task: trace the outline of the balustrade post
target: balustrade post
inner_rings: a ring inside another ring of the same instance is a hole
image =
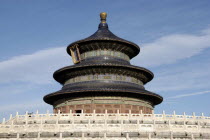
[[[71,119],[73,116],[71,108],[69,111],[69,118]]]
[[[106,132],[104,132],[104,140],[106,140]]]
[[[44,130],[43,129],[43,118],[42,116],[40,121],[41,121],[40,127],[40,131]]]
[[[28,123],[28,111],[26,111],[25,116],[26,126]]]
[[[10,114],[10,121],[12,118],[12,114]]]
[[[82,140],[86,139],[85,138],[84,132],[82,132]]]
[[[176,117],[176,113],[177,112],[173,111],[173,116],[175,120]]]
[[[162,114],[164,119],[165,119],[165,112],[164,109]]]
[[[17,139],[19,139],[19,133],[17,133]]]
[[[171,120],[168,120],[169,131],[170,129],[171,131]]]
[[[195,112],[193,112],[192,115],[193,115],[193,119],[197,118],[196,117]]]
[[[129,110],[129,120],[131,117],[131,110]]]
[[[49,114],[49,110],[46,111],[47,117]]]
[[[60,108],[58,111],[57,117],[57,121],[56,124],[57,122],[56,129],[58,126],[58,122],[60,118]]]
[[[194,136],[195,135],[191,134],[191,140],[194,140]]]
[[[204,113],[201,113],[202,119],[204,119],[205,118]]]
[[[151,140],[151,132],[148,132],[148,139]]]
[[[88,130],[91,130],[91,124],[90,126],[91,122],[90,124],[90,119],[88,119]]]
[[[61,131],[59,137],[61,140],[63,138],[62,133]]]
[[[107,109],[105,109],[105,118],[104,116],[105,120],[108,118]]]
[[[186,113],[185,112],[183,113],[184,119],[184,125],[185,131],[187,127],[186,126]]]
[[[183,112],[184,120],[184,125],[186,131],[186,114],[187,113]]]
[[[118,108],[117,113],[117,119],[121,118],[120,117],[120,113],[118,112],[120,112]]]
[[[186,118],[186,113],[184,111],[183,114],[184,118]]]
[[[27,110],[25,116],[26,126],[28,123],[28,111]]]
[[[118,115],[120,112],[118,108],[117,113]]]
[[[173,140],[173,131],[171,131],[170,134],[170,139]]]
[[[143,112],[144,111],[140,110],[140,116],[143,117]]]
[[[95,121],[95,108],[93,111],[93,118]]]
[[[36,113],[36,117],[37,119],[39,115],[39,111],[37,109]]]
[[[19,115],[18,114],[20,113],[16,112],[16,117],[19,118]]]
[[[154,110],[152,110],[152,117],[154,121],[155,115]]]
[[[126,140],[129,140],[129,133],[127,131],[126,136]]]
[[[2,123],[3,124],[5,124],[5,120],[7,119],[3,118]]]
[[[36,138],[40,139],[40,132],[38,132],[38,137]]]
[[[108,131],[107,128],[107,118],[105,118],[104,122],[106,133]]]

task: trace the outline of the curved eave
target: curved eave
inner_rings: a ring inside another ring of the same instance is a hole
[[[145,84],[153,79],[154,75],[151,71],[145,68],[141,67],[134,66],[130,65],[122,65],[110,63],[105,63],[101,64],[92,64],[86,65],[88,64],[82,65],[78,65],[68,66],[60,69],[54,72],[53,76],[56,81],[62,84],[64,84],[65,81],[66,80],[59,77],[64,73],[67,73],[67,70],[69,74],[69,72],[78,70],[79,71],[81,69],[85,69],[97,67],[116,67],[120,69],[120,68],[124,68],[134,70],[139,71],[139,73],[141,72],[145,72],[147,75],[148,81],[143,84]],[[79,76],[79,75],[80,74],[76,75]]]
[[[78,44],[79,46],[86,43],[90,42],[99,41],[110,41],[124,44],[129,46],[134,50],[135,54],[135,55],[130,58],[132,58],[139,54],[140,50],[139,46],[137,44],[121,39],[117,40],[119,39],[105,38],[98,38],[96,39],[85,39],[74,42],[69,45],[68,45],[66,50],[69,55],[71,56],[70,49],[70,47],[75,46],[73,45]]]
[[[59,100],[57,99],[72,98],[79,97],[80,93],[82,97],[87,96],[94,96],[89,93],[97,94],[98,96],[109,95],[114,96],[118,95],[118,96],[123,93],[133,97],[138,98],[139,97],[140,99],[145,98],[149,100],[155,105],[159,104],[163,101],[163,97],[157,94],[150,92],[146,90],[131,90],[133,91],[129,90],[116,89],[104,88],[105,89],[99,88],[101,89],[94,89],[86,90],[80,89],[72,91],[63,91],[61,90],[57,92],[52,93],[47,95],[43,98],[46,103],[53,105],[55,101]],[[125,96],[124,94],[123,96]],[[103,93],[105,94],[102,94]]]

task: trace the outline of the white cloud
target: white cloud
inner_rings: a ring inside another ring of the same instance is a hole
[[[210,63],[205,61],[200,62],[199,58],[198,60],[194,60],[193,64],[187,64],[185,63],[156,70],[156,75],[154,79],[147,85],[147,89],[148,88],[156,92],[166,92],[170,93],[173,91],[178,91],[191,89],[189,90],[198,90],[207,89],[209,88],[210,80],[209,82],[210,75],[208,69],[210,69]]]
[[[170,97],[167,99],[173,99],[186,97],[198,95],[210,93],[210,90],[206,91],[198,92],[188,94],[184,94]]]
[[[185,34],[175,34],[164,36],[158,39],[151,43],[141,45],[141,51],[140,55],[135,58],[134,58],[133,62],[136,64],[140,65],[153,67],[165,64],[169,64],[174,63],[182,59],[188,58],[198,54],[200,53],[206,48],[210,47],[210,28],[208,28],[204,30],[199,35]]]
[[[27,55],[23,55],[14,57],[9,60],[0,62],[0,83],[8,83],[16,81],[19,82],[27,82],[37,84],[44,84],[49,83],[53,80],[52,75],[54,71],[62,67],[67,65],[71,65],[71,59],[67,54],[65,51],[65,47],[59,47],[55,48],[44,50],[39,51],[32,54]]]

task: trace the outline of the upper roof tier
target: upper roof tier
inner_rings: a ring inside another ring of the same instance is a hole
[[[80,53],[83,53],[88,51],[101,49],[104,50],[111,50],[118,51],[122,52],[126,54],[131,58],[135,57],[140,51],[140,49],[138,45],[134,43],[123,39],[118,37],[111,32],[108,27],[108,25],[106,22],[106,13],[101,13],[100,15],[101,19],[101,23],[99,24],[98,29],[94,34],[84,39],[71,43],[67,48],[67,52],[70,56],[71,55],[70,48],[75,46],[76,44],[79,48]]]

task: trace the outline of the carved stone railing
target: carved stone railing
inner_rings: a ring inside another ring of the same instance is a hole
[[[92,138],[97,137],[102,139],[109,137],[108,140],[115,136],[115,139],[136,139],[134,138],[143,139],[210,139],[210,118],[203,115],[199,116],[192,115],[192,116],[184,114],[185,115],[175,115],[177,114],[169,115],[164,113],[162,114],[130,114],[132,113],[124,114],[118,113],[114,114],[104,113],[105,114],[93,113],[83,113],[77,114],[73,113],[65,114],[49,114],[51,113],[44,114],[40,114],[37,112],[36,114],[32,114],[18,115],[18,114],[14,117],[10,116],[10,119],[6,121],[5,118],[0,125],[0,138],[15,138],[32,138],[30,139],[37,138],[41,139],[50,138],[57,138],[55,137],[64,138],[69,138],[74,137],[74,139],[81,138],[85,139],[86,137]]]

